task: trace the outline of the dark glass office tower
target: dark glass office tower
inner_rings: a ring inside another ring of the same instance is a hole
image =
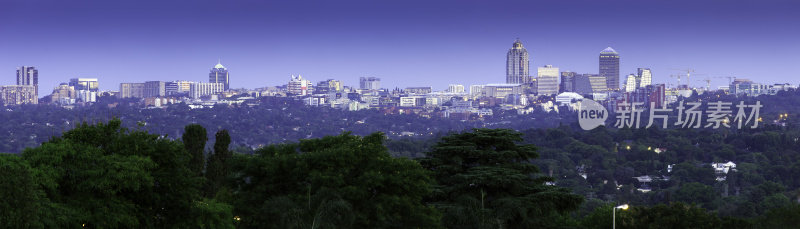
[[[229,90],[229,74],[227,69],[219,62],[211,70],[209,76],[209,83],[224,83],[224,90]]]
[[[619,81],[620,77],[619,72],[619,54],[615,50],[609,47],[600,52],[599,59],[599,75],[606,78],[607,87],[609,91],[617,91],[620,89],[620,85]]]

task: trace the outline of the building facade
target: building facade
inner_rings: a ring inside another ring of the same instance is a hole
[[[359,81],[360,85],[359,89],[368,90],[379,90],[380,88],[380,78],[374,77],[360,77]]]
[[[505,99],[508,95],[517,94],[522,94],[523,92],[522,87],[518,84],[486,84],[483,89],[483,95],[487,97],[501,98]]]
[[[337,80],[332,79],[328,79],[328,80],[318,82],[316,87],[314,89],[314,93],[319,94],[325,94],[333,92],[341,92],[343,91],[343,87],[341,82]]]
[[[195,83],[196,82],[188,81],[174,81],[170,82],[165,82],[165,94],[168,96],[172,96],[174,95],[188,93],[190,90],[191,84]]]
[[[229,73],[227,69],[219,62],[210,70],[209,77],[209,83],[220,83],[224,84],[224,90],[229,90]]]
[[[71,78],[68,86],[73,86],[78,96],[77,100],[84,102],[92,102],[96,101],[96,96],[99,91],[99,84],[97,78]]]
[[[620,56],[615,50],[609,47],[600,52],[599,59],[599,75],[606,78],[607,90],[612,91],[618,91],[620,88],[620,81],[619,83],[620,75],[619,70]]]
[[[632,74],[630,74],[626,77],[625,84],[623,90],[626,92],[632,92],[636,90],[639,81],[636,75]]]
[[[465,91],[465,89],[463,85],[457,84],[450,84],[448,87],[448,88],[447,92],[452,93],[464,93]]]
[[[198,83],[200,82],[191,84],[190,88],[189,95],[192,99],[198,99],[202,97],[219,93],[225,91],[225,83]]]
[[[576,74],[575,72],[566,71],[560,73],[561,78],[560,80],[559,89],[559,93],[568,92],[573,92],[575,91],[574,86],[574,78]]]
[[[287,93],[289,93],[298,96],[302,96],[309,95],[314,92],[313,91],[313,86],[311,82],[311,81],[304,79],[300,75],[296,76],[292,75],[290,80],[287,85]]]
[[[529,65],[530,59],[529,54],[519,39],[518,39],[512,44],[512,48],[508,50],[507,54],[506,65],[506,84],[522,84],[530,82],[529,76]]]
[[[118,98],[144,98],[144,92],[145,84],[143,83],[121,83],[120,85],[120,89],[118,94]]]
[[[38,71],[35,67],[29,66],[22,66],[17,69],[16,85],[29,85],[34,87],[34,93],[38,98]]]
[[[74,103],[77,96],[76,92],[73,86],[69,86],[67,83],[63,83],[54,88],[51,94],[51,103],[57,103],[63,105],[71,104]]]
[[[576,93],[583,95],[587,95],[595,93],[603,93],[607,91],[607,85],[606,78],[597,74],[576,74],[573,79],[573,83],[574,87]]]
[[[160,81],[148,81],[144,83],[144,91],[143,95],[145,98],[156,97],[165,97],[166,95],[166,82]]]
[[[7,86],[0,86],[0,101],[4,105],[36,104],[38,104],[38,97],[36,94],[36,88],[32,85],[11,85]]]
[[[543,67],[539,67],[537,70],[537,76],[536,83],[537,91],[538,95],[543,95],[548,96],[558,94],[558,86],[559,68],[555,67],[551,65],[546,65]]]
[[[645,87],[651,85],[652,85],[652,71],[648,68],[638,68],[637,71],[637,75],[639,79],[639,83],[638,87]]]
[[[404,92],[410,94],[427,94],[432,93],[432,88],[430,87],[408,87],[404,89]]]
[[[98,79],[96,78],[71,78],[69,82],[69,86],[73,86],[74,87],[76,91],[82,90],[86,90],[96,92],[100,91],[99,90],[99,86]]]

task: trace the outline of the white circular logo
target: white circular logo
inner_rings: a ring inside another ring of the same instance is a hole
[[[581,102],[580,106],[578,110],[578,114],[579,124],[582,129],[587,130],[591,130],[601,125],[604,125],[607,118],[610,115],[606,109],[602,105],[597,102],[593,100],[584,98]]]

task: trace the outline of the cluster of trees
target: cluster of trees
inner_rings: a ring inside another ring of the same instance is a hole
[[[537,168],[528,162],[537,156],[534,146],[519,144],[522,134],[506,129],[481,129],[445,137],[421,162],[401,157],[392,157],[384,145],[386,137],[381,133],[359,136],[348,133],[292,143],[271,145],[259,149],[253,154],[235,154],[229,150],[230,138],[226,130],[217,131],[212,150],[206,149],[207,133],[201,125],[187,125],[180,141],[142,131],[123,128],[120,119],[94,125],[83,124],[19,155],[5,154],[0,159],[0,224],[13,228],[61,228],[66,227],[115,228],[434,228],[526,228],[553,225],[549,217],[568,219],[568,213],[579,208],[583,198],[563,188],[545,185],[551,178],[536,175]]]
[[[141,131],[129,131],[121,127],[119,119],[105,124],[90,125],[84,124],[44,143],[40,147],[30,148],[20,155],[7,154],[0,156],[0,190],[4,199],[0,202],[0,224],[9,228],[76,228],[80,227],[103,228],[226,228],[232,218],[230,205],[205,198],[202,188],[206,180],[195,164],[200,163],[200,170],[206,162],[193,160],[194,156],[187,151],[188,145]]]

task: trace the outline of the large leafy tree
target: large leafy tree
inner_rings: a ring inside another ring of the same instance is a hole
[[[228,161],[231,157],[232,153],[229,149],[229,147],[231,140],[230,136],[227,130],[220,130],[215,135],[215,142],[213,147],[214,151],[212,155],[209,156],[205,174],[206,180],[206,186],[205,191],[206,197],[214,197],[219,189],[222,188],[224,180],[228,175],[230,170]]]
[[[346,133],[338,136],[330,136],[320,139],[304,140],[296,144],[275,145],[260,149],[254,156],[237,155],[235,164],[236,182],[235,212],[241,219],[241,226],[249,228],[438,228],[438,212],[422,203],[422,198],[429,194],[431,180],[424,169],[416,162],[408,159],[391,157],[383,145],[384,134],[376,133],[364,137],[354,136]]]
[[[559,219],[563,219],[563,214],[578,208],[583,199],[563,188],[544,185],[553,178],[538,175],[538,168],[529,162],[537,156],[536,147],[517,143],[522,140],[521,133],[506,129],[475,129],[471,132],[465,132],[444,137],[421,161],[423,166],[432,171],[438,184],[431,201],[443,211],[443,224],[451,228],[519,228],[556,227]]]
[[[189,154],[191,159],[190,164],[190,169],[198,176],[202,176],[203,174],[205,162],[205,146],[208,139],[207,133],[206,129],[202,126],[198,124],[192,124],[185,126],[184,131],[182,138],[184,145]]]

